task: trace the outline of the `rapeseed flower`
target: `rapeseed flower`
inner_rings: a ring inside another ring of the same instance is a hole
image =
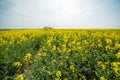
[[[53,80],[62,80],[58,77]]]
[[[40,53],[38,53],[37,56],[39,58],[43,55]]]
[[[88,43],[88,41],[87,40],[83,40],[84,45],[87,45]]]
[[[49,71],[47,72],[50,77],[52,74],[52,73],[53,72]]]
[[[115,47],[120,48],[120,43],[116,42],[115,45]]]
[[[55,63],[58,62],[54,59],[53,58],[52,63]]]
[[[120,52],[119,52],[115,55],[117,58],[118,60],[120,57]]]
[[[52,50],[56,51],[54,50],[56,50],[56,46],[54,45]]]
[[[64,78],[64,80],[68,80],[68,78]]]
[[[98,65],[102,67],[102,69],[105,69],[107,67],[101,62],[103,61],[98,61]]]
[[[102,76],[101,78],[100,76],[100,80],[108,80]]]
[[[74,72],[75,68],[72,64],[70,67],[70,71],[73,72]]]
[[[56,75],[59,79],[62,75],[61,71],[57,71],[56,74]]]
[[[41,55],[43,56],[46,56],[47,54],[45,52]]]
[[[48,45],[51,45],[51,41],[50,38],[47,42]]]
[[[62,47],[65,48],[66,48],[66,44],[63,44]]]
[[[106,43],[107,44],[111,45],[112,44],[112,40],[107,38],[105,39]]]
[[[15,80],[24,80],[24,76],[25,75],[21,74],[17,76]]]
[[[114,67],[118,68],[120,64],[120,62],[113,62],[111,63],[112,67]]]
[[[115,73],[115,74],[120,76],[120,68],[116,68],[118,67],[114,68],[113,69]]]
[[[29,62],[31,58],[32,55],[29,53],[27,53],[24,57],[24,61]]]
[[[115,74],[120,76],[120,72],[119,74],[120,70],[120,66],[119,68],[120,64],[120,62],[112,62],[111,64],[113,71],[114,69]]]
[[[107,58],[109,56],[105,54],[102,54],[103,59],[104,58]]]
[[[14,66],[17,68],[21,67],[22,65],[22,63],[20,62],[14,62]]]
[[[108,45],[106,46],[105,47],[106,51],[110,49],[110,46]]]

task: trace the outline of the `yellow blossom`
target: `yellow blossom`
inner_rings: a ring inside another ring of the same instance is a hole
[[[75,68],[73,65],[71,66],[70,67],[71,72],[74,72]]]
[[[63,44],[62,47],[65,48],[66,48],[66,44]]]
[[[102,44],[101,39],[98,39],[98,47],[102,47]]]
[[[43,56],[46,56],[47,54],[45,52],[41,55]]]
[[[29,53],[27,53],[24,57],[24,61],[28,62],[29,61],[30,61],[32,55]]]
[[[120,74],[119,71],[120,73],[120,68],[113,68],[113,69],[117,75],[120,75]]]
[[[78,47],[78,50],[82,50],[82,47]]]
[[[25,75],[21,74],[17,76],[15,80],[24,80],[24,76]]]
[[[113,71],[114,69],[115,74],[120,76],[120,72],[119,74],[120,70],[120,66],[119,68],[120,64],[120,62],[112,62],[111,64]]]
[[[54,59],[54,60],[51,61],[54,63],[58,62]]]
[[[102,69],[105,69],[107,67],[101,62],[103,61],[98,61],[98,65],[102,67]]]
[[[52,50],[56,50],[56,46],[54,45]]]
[[[53,80],[62,80],[58,77]]]
[[[112,45],[110,44],[112,44],[112,40],[107,38],[104,40],[106,40],[106,44]]]
[[[110,49],[110,46],[108,45],[106,46],[105,47],[106,51]]]
[[[88,44],[88,41],[87,40],[83,40],[83,44],[86,45]]]
[[[68,78],[64,78],[64,80],[68,80]]]
[[[67,51],[68,53],[71,52],[71,49],[68,49]]]
[[[57,71],[56,74],[56,75],[58,78],[62,76],[61,71]]]
[[[39,53],[37,55],[39,59],[41,57],[41,53]]]
[[[107,58],[109,56],[105,54],[102,54],[103,59],[104,58]]]
[[[100,80],[108,80],[102,76],[101,78],[100,76]]]
[[[102,44],[100,43],[98,43],[98,47],[102,47]]]
[[[114,67],[118,68],[120,64],[120,62],[113,62],[110,64]]]
[[[25,72],[29,71],[25,69],[24,72]]]
[[[120,56],[120,52],[119,52],[115,55],[119,60]]]
[[[21,62],[14,62],[14,66],[17,68],[21,67],[22,66]]]
[[[68,59],[70,57],[67,56],[64,58]]]
[[[50,38],[47,42],[47,43],[50,47],[51,44],[51,42]]]
[[[120,43],[116,42],[118,43],[115,43],[115,47],[120,48]]]
[[[52,74],[52,72],[50,71],[48,71],[48,75],[51,76]]]

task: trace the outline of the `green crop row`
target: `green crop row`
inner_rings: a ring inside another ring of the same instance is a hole
[[[1,31],[0,34],[0,79],[9,80],[61,80],[119,80],[120,78],[120,31],[119,29],[117,30],[17,30]]]

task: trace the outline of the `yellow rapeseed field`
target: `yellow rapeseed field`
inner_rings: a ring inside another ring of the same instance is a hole
[[[27,30],[1,30],[0,33],[0,80],[52,80],[120,80],[120,29],[104,29],[106,30],[100,29],[54,29],[46,30],[42,29],[34,30],[31,29]]]

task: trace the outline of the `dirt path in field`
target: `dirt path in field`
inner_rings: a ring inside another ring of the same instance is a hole
[[[27,76],[33,73],[31,72],[33,68],[34,64],[35,66],[35,63],[39,61],[39,58],[37,61],[36,57],[39,56],[37,54],[39,53],[39,49],[37,49],[31,57],[32,61],[31,59],[32,62],[25,68],[23,68],[17,72],[16,72],[14,76],[16,76],[20,74],[24,74],[27,78],[28,80],[32,80],[30,76]]]
[[[33,54],[31,58],[32,60],[32,62],[28,67],[23,73],[23,74],[28,75],[32,73],[33,72],[31,72],[35,64],[36,63],[40,60],[35,58],[39,55],[36,55],[39,53],[39,49],[37,50],[36,50],[34,54]],[[29,75],[28,78],[30,78]],[[32,79],[31,78],[31,80],[32,80]]]

